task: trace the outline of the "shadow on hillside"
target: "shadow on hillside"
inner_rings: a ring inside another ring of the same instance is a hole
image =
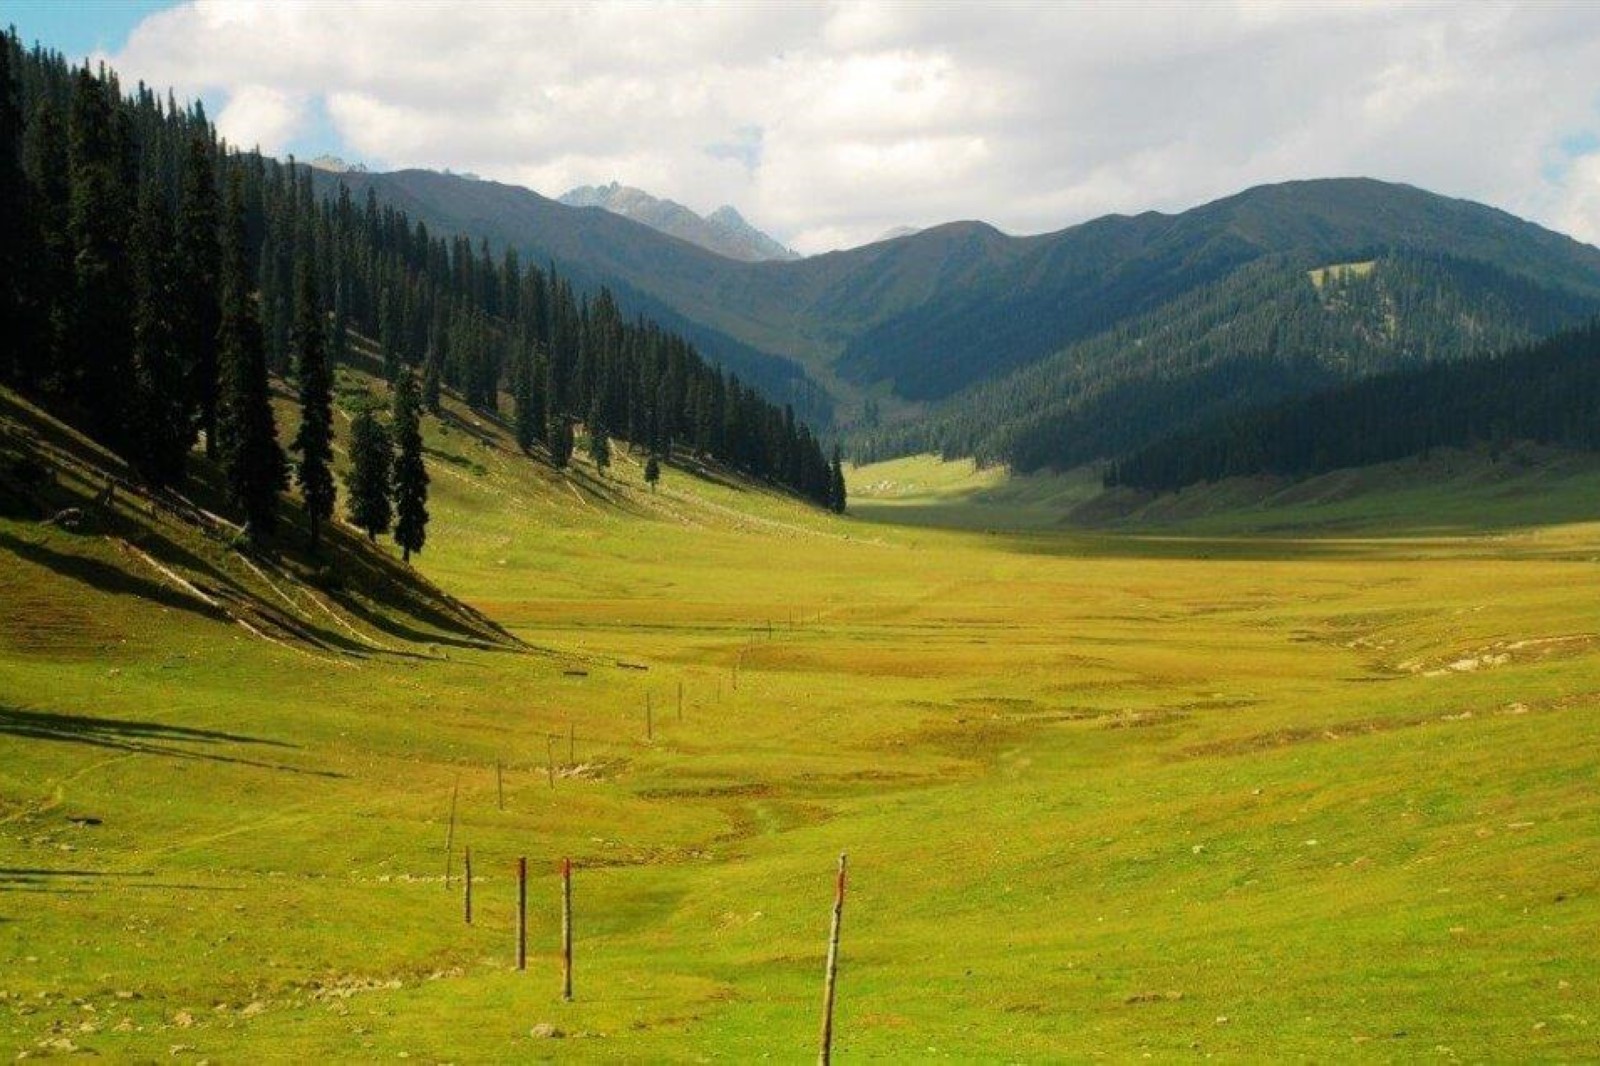
[[[55,869],[32,867],[0,867],[0,892],[46,892],[56,894],[79,894],[89,891],[96,880],[106,879],[143,878],[153,876],[151,871],[121,873],[76,869]],[[0,917],[0,922],[8,920]]]
[[[135,720],[102,718],[23,709],[0,704],[0,735],[27,739],[81,744],[129,753],[234,764],[317,777],[344,778],[345,774],[304,768],[176,746],[182,744],[262,746],[294,750],[297,746],[286,742],[238,734]]]
[[[228,621],[225,612],[158,582],[141,577],[125,569],[98,560],[56,551],[44,545],[29,542],[0,530],[0,551],[6,551],[64,577],[82,582],[100,591],[118,595],[130,595],[146,599],[169,608],[188,611],[212,620]]]
[[[489,641],[462,636],[447,635],[443,632],[431,632],[415,629],[402,623],[396,618],[370,609],[352,597],[344,597],[339,600],[341,606],[371,627],[398,639],[416,643],[485,651],[503,650],[503,645]],[[427,658],[414,653],[398,653],[419,658]]]

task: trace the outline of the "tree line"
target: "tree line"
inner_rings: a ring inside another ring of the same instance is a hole
[[[1427,454],[1432,448],[1487,445],[1494,453],[1516,439],[1586,450],[1600,450],[1600,321],[1493,357],[1465,363],[1438,364],[1379,376],[1308,397],[1227,417],[1140,449],[1110,466],[1104,478],[1107,485],[1166,491],[1233,476],[1270,475],[1300,477]]]
[[[1069,467],[1119,456],[1228,414],[1281,402],[1373,374],[1432,363],[1477,358],[1580,324],[1597,310],[1594,300],[1509,273],[1490,264],[1434,253],[1375,249],[1342,266],[1322,267],[1300,255],[1270,255],[1001,380],[978,386],[941,405],[917,424],[869,429],[851,436],[852,451],[869,460],[925,450],[1007,464],[1019,471]]]
[[[655,469],[676,450],[718,461],[841,510],[842,477],[808,427],[700,357],[691,344],[643,319],[626,320],[609,293],[579,294],[553,269],[524,268],[509,249],[496,262],[486,244],[434,235],[370,194],[359,208],[343,185],[317,192],[311,169],[237,150],[218,137],[199,103],[184,106],[143,86],[125,95],[114,72],[71,66],[57,52],[24,49],[12,29],[0,48],[0,332],[0,377],[123,456],[140,478],[157,488],[182,485],[195,443],[223,470],[231,499],[255,536],[269,535],[292,475],[310,520],[313,543],[334,509],[332,365],[350,357],[352,332],[377,338],[395,401],[384,448],[352,448],[359,463],[387,464],[387,479],[366,468],[352,471],[345,501],[355,523],[371,533],[385,528],[371,494],[384,487],[401,547],[408,557],[424,545],[427,485],[417,421],[449,389],[494,416],[509,392],[519,445],[561,467],[569,461],[579,426],[593,444],[614,436],[649,454]],[[286,454],[279,440],[269,396],[274,373],[292,382],[300,404],[299,426]]]

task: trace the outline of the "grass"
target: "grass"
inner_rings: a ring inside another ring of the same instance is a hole
[[[1040,479],[1019,484],[912,465],[875,481],[915,483],[841,521],[713,472],[670,468],[654,494],[626,454],[603,480],[584,464],[560,476],[516,453],[498,423],[455,408],[428,428],[435,518],[420,570],[528,646],[456,638],[372,603],[390,651],[271,644],[164,591],[114,578],[135,573],[106,538],[0,517],[0,1045],[33,1055],[84,1049],[120,1059],[618,1060],[803,1059],[813,1054],[834,862],[850,852],[837,1022],[839,1059],[1006,1061],[1136,1057],[1574,1059],[1592,1057],[1600,1020],[1600,867],[1596,855],[1600,635],[1594,626],[1600,527],[1592,522],[1392,535],[1242,535],[1214,515],[1200,532],[1057,529],[1051,501],[1081,490]],[[576,860],[577,1001],[558,1001],[556,862]],[[450,795],[460,789],[455,843],[473,847],[478,921],[469,929],[443,880]],[[530,973],[512,969],[512,862],[525,854],[532,868]],[[920,527],[942,509],[967,530]]]

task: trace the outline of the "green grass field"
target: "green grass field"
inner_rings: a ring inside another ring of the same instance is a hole
[[[1090,486],[921,467],[856,472],[856,517],[838,520],[724,478],[671,468],[655,494],[626,455],[604,480],[584,466],[562,477],[513,453],[503,428],[459,410],[430,430],[434,522],[420,571],[527,643],[521,651],[375,608],[360,651],[265,639],[202,610],[150,572],[130,587],[124,555],[104,538],[0,518],[0,1044],[21,1057],[91,1051],[116,1060],[805,1060],[815,1056],[834,862],[850,853],[835,1046],[841,1061],[1023,1061],[1139,1058],[1581,1060],[1600,1053],[1600,523],[1581,521],[1588,473],[1557,480],[1563,522],[1517,522],[1488,504],[1483,527],[1428,521],[1443,499],[1387,500],[1367,525],[1299,511],[1275,537],[1235,510],[1159,531],[1051,528]],[[557,862],[575,859],[576,1001],[559,1001]],[[513,970],[513,862],[530,861],[530,970]],[[444,885],[452,793],[455,846],[474,853],[476,923],[463,924],[459,853]]]

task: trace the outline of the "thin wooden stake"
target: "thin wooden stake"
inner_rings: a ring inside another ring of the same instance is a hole
[[[575,749],[575,731],[573,723],[569,718],[568,741],[568,766],[576,765],[574,753]]]
[[[572,937],[573,933],[571,879],[571,858],[564,858],[562,868],[562,938],[563,976],[562,997],[564,1001],[571,1001],[573,997],[572,986]]]
[[[453,862],[453,839],[455,826],[459,781],[459,776],[453,786],[447,833],[446,851],[445,888],[447,892],[451,885]]]
[[[505,806],[504,801],[503,774],[501,760],[497,759],[496,764],[497,789],[498,801],[498,807],[502,812]]]
[[[555,785],[555,777],[553,747],[555,738],[547,734],[547,775],[549,787],[554,789]]]
[[[831,1059],[831,1048],[833,1032],[833,1016],[842,912],[845,894],[847,857],[845,853],[840,854],[825,975],[825,988],[819,1066],[829,1066]]]
[[[472,861],[470,845],[464,849],[464,910],[465,924],[472,925],[473,921],[473,884]]]
[[[527,861],[525,857],[519,857],[517,867],[518,891],[516,933],[517,937],[516,954],[516,967],[518,971],[526,971],[526,945],[527,879]]]

